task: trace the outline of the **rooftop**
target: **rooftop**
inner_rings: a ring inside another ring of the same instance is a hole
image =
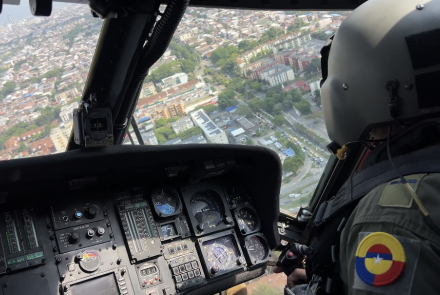
[[[197,124],[203,131],[205,135],[210,136],[208,137],[213,136],[222,133],[222,132],[207,115],[203,110],[198,110],[191,113],[190,114],[193,119]]]
[[[200,135],[195,135],[186,139],[181,142],[181,144],[198,144],[207,143],[206,139],[205,138],[202,134],[198,134]]]
[[[250,129],[254,127],[255,127],[255,125],[247,119],[245,117],[241,117],[235,120],[245,129],[245,130]]]

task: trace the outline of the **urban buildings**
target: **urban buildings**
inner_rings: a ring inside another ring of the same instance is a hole
[[[158,145],[158,142],[156,137],[153,131],[149,131],[151,132],[144,133],[141,135],[145,145]]]
[[[156,88],[155,87],[152,81],[147,83],[143,84],[140,95],[139,99],[143,99],[152,95],[157,94]]]
[[[72,131],[72,127],[73,125],[71,121],[69,122],[60,124],[60,125],[56,127],[51,129],[50,135],[50,139],[51,139],[55,148],[56,152],[63,152],[65,151]]]
[[[171,124],[172,127],[175,133],[178,134],[183,131],[191,128],[195,126],[194,125],[190,117],[184,117],[184,118],[172,123]]]
[[[225,144],[229,143],[225,132],[215,125],[215,124],[203,110],[196,110],[198,111],[191,112],[190,115],[195,125],[201,128],[205,137],[209,143],[216,143]]]
[[[292,68],[281,64],[277,64],[268,68],[260,73],[261,77],[261,79],[267,81],[270,85],[271,87],[282,84],[283,83],[287,81],[294,80],[295,76]]]

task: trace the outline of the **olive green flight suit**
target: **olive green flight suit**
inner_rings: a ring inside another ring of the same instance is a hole
[[[341,277],[345,284],[345,294],[440,294],[440,237],[426,224],[422,213],[406,188],[397,179],[377,187],[367,194],[360,202],[349,218],[342,233],[340,242],[340,255]],[[356,273],[356,251],[361,240],[367,235],[375,232],[385,232],[399,239],[404,249],[407,262],[401,275],[393,282],[385,286],[370,286],[361,281]],[[440,174],[423,174],[405,176],[436,224],[440,226]]]

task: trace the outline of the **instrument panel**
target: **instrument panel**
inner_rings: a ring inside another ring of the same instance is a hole
[[[175,181],[137,181],[134,185],[106,188],[101,185],[76,191],[65,191],[63,198],[57,198],[58,194],[40,194],[33,202],[28,200],[26,208],[21,208],[21,203],[2,205],[0,196],[0,286],[5,294],[64,294],[68,295],[123,294],[169,295],[178,294],[209,294],[227,286],[231,287],[242,273],[246,279],[261,275],[271,254],[271,247],[262,230],[261,207],[256,202],[257,198],[245,183],[223,176],[216,169],[216,173],[192,173]],[[202,175],[207,178],[193,180],[191,175]],[[18,283],[18,279],[26,281],[25,285]],[[234,163],[231,159],[222,163]]]
[[[77,196],[74,202],[55,203],[47,209],[47,231],[51,241],[52,251],[46,251],[42,248],[38,239],[41,233],[36,231],[32,209],[3,212],[4,222],[0,223],[0,228],[7,245],[4,272],[11,272],[43,263],[46,255],[53,255],[56,261],[61,282],[61,295],[94,294],[99,289],[105,290],[105,294],[134,294],[133,284],[151,294],[177,294],[207,283],[211,280],[229,273],[246,271],[248,267],[266,263],[271,251],[263,233],[257,233],[260,228],[260,222],[256,209],[248,202],[237,204],[238,199],[235,195],[234,202],[228,202],[227,189],[220,181],[207,181],[188,186],[155,188],[138,187],[115,193],[111,198],[106,198],[101,194]],[[127,264],[135,266],[137,276],[127,276]],[[116,242],[115,233],[119,228],[123,238],[123,247]],[[123,264],[123,252],[127,252],[128,258]]]

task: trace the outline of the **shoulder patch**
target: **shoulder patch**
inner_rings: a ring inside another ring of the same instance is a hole
[[[379,205],[383,207],[390,207],[411,208],[413,199],[407,188],[402,184],[400,180],[393,180],[387,184],[382,193],[379,201]],[[421,180],[426,174],[416,174],[405,177],[405,178],[414,191],[417,191],[418,186]]]
[[[363,232],[358,235],[360,241],[357,248],[355,260],[355,278],[353,288],[362,290],[371,291],[387,294],[410,294],[411,288],[420,248],[419,241],[398,236],[394,236],[384,232],[365,233]]]

